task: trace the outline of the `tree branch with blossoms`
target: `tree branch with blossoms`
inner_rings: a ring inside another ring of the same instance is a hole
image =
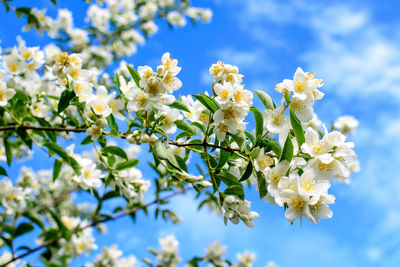
[[[192,7],[188,1],[129,1],[120,0],[89,3],[87,15],[88,27],[81,29],[74,26],[71,12],[60,8],[56,19],[46,16],[44,9],[10,7],[28,18],[27,30],[34,28],[40,32],[45,32],[57,42],[44,48],[30,47],[18,36],[16,46],[4,50],[0,60],[0,156],[0,175],[5,177],[0,181],[0,247],[7,247],[7,252],[0,256],[0,264],[6,266],[42,249],[40,258],[46,266],[68,266],[73,259],[97,249],[92,228],[104,233],[104,223],[128,215],[135,221],[137,211],[142,210],[148,215],[147,207],[153,206],[154,216],[178,224],[179,217],[168,204],[168,199],[191,188],[196,190],[200,208],[206,206],[217,212],[222,212],[224,224],[241,222],[252,228],[260,214],[252,210],[245,185],[257,188],[260,199],[281,207],[290,223],[304,218],[315,224],[334,215],[329,207],[336,199],[329,191],[332,181],[348,182],[351,174],[359,169],[353,143],[347,141],[346,135],[352,134],[358,123],[352,116],[343,116],[333,123],[329,130],[318,119],[313,106],[324,97],[322,80],[298,67],[291,79],[285,79],[274,87],[282,98],[275,103],[266,91],[247,90],[238,67],[220,61],[210,67],[209,72],[212,77],[211,90],[191,95],[175,95],[182,87],[178,61],[165,52],[158,67],[123,64],[112,74],[104,70],[112,63],[136,52],[136,47],[157,30],[156,20],[166,20],[170,26],[184,26],[187,20],[207,22],[211,16],[210,10]],[[188,266],[198,266],[202,263],[233,266],[252,266],[255,256],[250,253],[239,254],[237,264],[223,257],[226,249],[215,243],[208,248],[205,256],[196,257],[188,261]],[[52,158],[53,169],[37,171],[24,167],[16,179],[8,179],[8,172],[16,158],[26,158],[32,156],[34,143]],[[181,260],[178,254],[178,240],[171,236],[160,240],[161,250],[148,249],[156,260],[142,259],[150,266],[176,266]],[[124,263],[133,267],[134,258],[121,258],[122,252],[113,246],[104,249],[89,266],[120,266]],[[143,161],[139,155],[144,148],[153,157],[149,165],[158,176],[152,181],[142,175]],[[15,248],[15,240],[35,233],[39,245],[34,247],[28,244]],[[72,197],[89,194],[96,204],[75,203]],[[104,209],[104,203],[110,199],[119,199],[112,211]],[[144,195],[153,193],[153,201],[143,205]],[[80,153],[74,151],[77,145],[85,151]],[[253,103],[256,95],[261,105]],[[13,1],[2,1],[7,6]]]

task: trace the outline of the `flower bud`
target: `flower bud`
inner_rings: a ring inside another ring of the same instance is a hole
[[[150,137],[146,134],[144,134],[141,138],[141,142],[144,143],[149,143]]]
[[[203,188],[208,188],[212,186],[212,184],[208,181],[202,181],[198,183],[199,186]]]
[[[133,144],[136,143],[136,136],[133,134],[131,134],[127,136],[126,139],[129,143]]]
[[[224,203],[229,206],[230,206],[235,203],[235,197],[231,195],[227,196],[224,200]]]
[[[107,126],[107,120],[103,117],[99,118],[96,120],[96,125],[101,128],[103,128]]]
[[[185,178],[185,182],[186,181],[190,183],[194,183],[202,180],[203,178],[203,176],[201,175],[199,176],[189,175]]]

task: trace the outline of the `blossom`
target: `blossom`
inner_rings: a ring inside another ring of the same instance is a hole
[[[268,154],[265,154],[264,149],[265,148],[261,148],[254,162],[255,166],[255,169],[258,171],[263,171],[268,167],[275,163],[273,158]]]
[[[289,117],[284,115],[285,106],[281,105],[272,110],[268,109],[267,108],[264,112],[263,116],[265,123],[265,127],[269,132],[273,134],[278,134],[279,132],[279,142],[283,145],[286,139],[288,134],[291,127],[290,124]]]
[[[214,99],[220,104],[224,104],[231,100],[231,99],[233,95],[233,88],[231,83],[226,83],[226,82],[222,84],[218,83],[214,85],[214,90],[217,95],[218,96]]]
[[[98,169],[97,169],[96,165],[93,161],[89,159],[84,158],[79,162],[82,167],[81,174],[82,175],[72,177],[72,182],[76,183],[84,189],[95,188],[96,188],[100,187],[102,183],[101,179],[103,176],[102,172]]]
[[[296,97],[293,97],[290,102],[290,107],[298,119],[302,122],[307,122],[313,119],[314,115],[313,106],[312,108],[313,101],[310,96],[305,99],[301,99]]]
[[[342,133],[345,134],[353,134],[359,123],[358,122],[353,116],[342,116],[338,118],[337,119],[334,123],[334,127]]]
[[[182,118],[184,117],[180,114],[179,110],[167,108],[167,109],[160,114],[160,116],[163,116],[162,122],[163,122],[162,126],[161,126],[164,131],[168,134],[173,134],[176,132],[177,128],[175,121],[184,119]]]
[[[254,222],[253,220],[259,217],[259,213],[250,210],[251,203],[246,200],[239,200],[236,196],[230,195],[225,197],[222,207],[225,212],[224,217],[224,221],[226,225],[228,218],[233,224],[238,224],[240,219],[250,228],[254,227]]]
[[[0,81],[0,106],[5,106],[7,105],[9,100],[15,95],[15,90],[8,88],[7,87],[6,83],[2,81]]]
[[[284,205],[280,197],[280,183],[282,179],[282,178],[286,177],[286,175],[288,171],[290,166],[288,161],[284,160],[277,163],[273,168],[269,167],[264,170],[264,174],[266,178],[268,194],[270,196],[273,198],[274,202],[271,202],[271,204],[277,203],[280,206]]]
[[[96,125],[91,125],[90,127],[86,129],[86,134],[89,136],[91,136],[91,140],[94,141],[98,139],[102,134],[102,128]]]
[[[293,77],[293,80],[289,80],[287,79],[283,81],[284,88],[288,90],[288,91],[293,92],[294,96],[301,100],[305,100],[309,94],[310,95],[311,95],[314,88],[314,83],[311,82],[308,78],[306,74],[301,68],[297,68],[297,69]]]

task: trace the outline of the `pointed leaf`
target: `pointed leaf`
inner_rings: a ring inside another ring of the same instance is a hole
[[[265,107],[267,109],[271,109],[271,110],[275,109],[275,105],[270,96],[265,92],[264,91],[254,90],[254,91],[261,101]]]

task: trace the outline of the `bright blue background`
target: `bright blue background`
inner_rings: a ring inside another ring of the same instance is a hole
[[[202,252],[206,245],[217,239],[229,246],[228,253],[233,259],[236,252],[247,250],[257,254],[256,266],[262,266],[271,259],[281,266],[400,266],[400,182],[398,166],[400,157],[398,153],[400,126],[399,110],[400,96],[400,18],[398,14],[400,2],[395,0],[367,1],[257,0],[194,1],[194,4],[212,8],[214,16],[211,24],[192,26],[171,30],[162,22],[159,33],[149,39],[147,44],[139,49],[139,53],[127,60],[130,64],[156,66],[162,54],[168,50],[183,69],[179,76],[183,82],[183,87],[178,93],[186,94],[209,90],[211,80],[207,69],[219,59],[239,66],[247,89],[266,90],[278,102],[280,97],[273,89],[275,84],[286,78],[290,78],[298,66],[309,72],[316,72],[325,82],[323,90],[326,94],[324,99],[316,103],[315,109],[321,120],[328,123],[341,115],[352,114],[360,121],[360,126],[353,140],[361,163],[361,172],[352,176],[350,185],[334,183],[331,190],[337,197],[336,205],[332,205],[334,217],[317,225],[305,223],[301,229],[297,223],[292,226],[284,219],[283,209],[258,200],[256,191],[251,190],[249,196],[255,210],[261,214],[254,229],[248,229],[242,224],[224,226],[221,218],[204,210],[196,212],[196,203],[191,195],[176,198],[172,205],[183,218],[181,225],[175,226],[140,216],[137,223],[133,225],[128,218],[108,223],[109,234],[97,237],[97,242],[100,246],[118,243],[124,254],[133,254],[139,257],[150,256],[145,247],[157,247],[157,239],[171,233],[175,233],[180,242],[181,256],[186,259]],[[15,20],[15,14],[5,14],[4,10],[0,10],[0,37],[3,47],[13,46],[24,22]],[[59,6],[68,8],[74,12],[77,26],[82,23],[86,6],[79,1],[60,1]],[[47,44],[48,39],[34,32],[22,34],[30,46]],[[52,160],[47,164],[37,158],[31,163],[35,169],[51,167]],[[37,1],[37,6],[48,6],[50,14],[55,15],[55,9],[47,0]],[[153,174],[145,169],[144,176],[149,179],[153,179]],[[89,259],[84,258],[73,264],[77,267]],[[260,107],[260,102],[255,99],[255,105]]]

